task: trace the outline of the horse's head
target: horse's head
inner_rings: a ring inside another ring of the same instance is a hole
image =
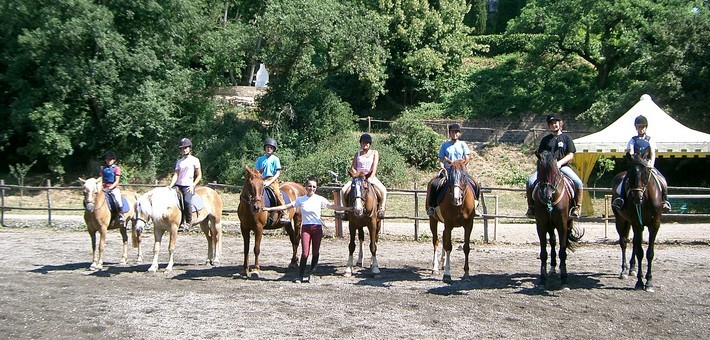
[[[352,179],[352,183],[349,197],[350,199],[349,205],[353,207],[353,214],[356,216],[363,216],[366,212],[367,208],[366,205],[368,197],[370,193],[370,184],[365,178],[361,177],[355,177]]]
[[[134,219],[134,227],[139,235],[145,229],[148,222],[151,218],[152,210],[151,199],[152,191],[139,197],[134,204],[134,210],[135,214]]]
[[[447,182],[449,183],[452,202],[457,207],[462,205],[464,201],[465,196],[468,185],[468,176],[465,167],[468,161],[464,160],[458,160],[456,161],[450,162],[451,168],[449,172],[448,171]]]
[[[245,181],[241,195],[241,199],[248,203],[252,213],[256,213],[262,210],[264,206],[263,197],[264,182],[260,172],[245,165]]]
[[[643,204],[645,193],[651,177],[651,169],[647,161],[643,159],[643,157],[639,155],[633,155],[628,163],[627,178],[627,184],[630,194],[630,198],[633,203],[638,205]]]
[[[538,158],[537,165],[537,176],[539,187],[539,196],[543,204],[547,205],[549,210],[551,210],[551,204],[557,191],[556,188],[561,180],[562,179],[561,172],[557,165],[557,160],[554,153],[548,151],[544,151],[541,153],[535,153]]]
[[[83,204],[87,212],[94,212],[97,203],[97,199],[102,191],[102,187],[103,183],[101,178],[91,178],[84,180],[80,178],[80,180],[83,184],[83,193],[84,197]]]

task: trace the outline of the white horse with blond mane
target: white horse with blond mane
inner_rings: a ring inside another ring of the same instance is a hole
[[[178,205],[178,199],[177,190],[166,187],[158,187],[140,196],[135,203],[135,228],[142,231],[148,221],[153,221],[154,243],[154,254],[152,264],[148,270],[155,273],[158,269],[158,259],[161,241],[164,233],[168,232],[170,236],[168,248],[169,260],[165,271],[171,271],[174,264],[174,254],[178,229],[182,221],[182,211]],[[202,207],[193,213],[192,224],[200,224],[202,231],[207,238],[208,246],[207,258],[205,263],[217,266],[220,262],[219,257],[221,253],[221,234],[222,200],[216,191],[208,187],[198,187],[195,191],[202,203]],[[197,197],[193,197],[193,207],[195,202]]]

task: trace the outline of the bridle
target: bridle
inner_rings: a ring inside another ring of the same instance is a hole
[[[372,216],[374,212],[374,208],[366,211],[366,200],[370,194],[370,185],[366,185],[365,183],[367,180],[356,176],[353,180],[353,184],[350,194],[353,200],[353,214],[357,216],[361,216],[367,214],[368,218]]]

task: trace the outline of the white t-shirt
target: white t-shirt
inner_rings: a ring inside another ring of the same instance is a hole
[[[177,162],[174,170],[178,172],[178,176],[175,184],[182,186],[192,186],[194,182],[195,171],[200,168],[200,163],[199,159],[189,154],[187,157],[180,158]]]
[[[323,222],[321,220],[321,209],[326,207],[331,203],[324,197],[319,195],[314,193],[311,197],[306,195],[298,197],[295,201],[294,204],[295,207],[300,207],[301,209],[303,224],[316,224],[323,225]]]

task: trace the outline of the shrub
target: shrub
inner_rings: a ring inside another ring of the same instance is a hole
[[[410,112],[405,114],[399,119],[392,123],[391,129],[392,133],[383,142],[403,157],[407,164],[422,170],[433,169],[438,166],[438,160],[437,155],[442,140],[441,136],[419,120],[416,114]],[[419,114],[431,114],[424,112],[419,112]]]

